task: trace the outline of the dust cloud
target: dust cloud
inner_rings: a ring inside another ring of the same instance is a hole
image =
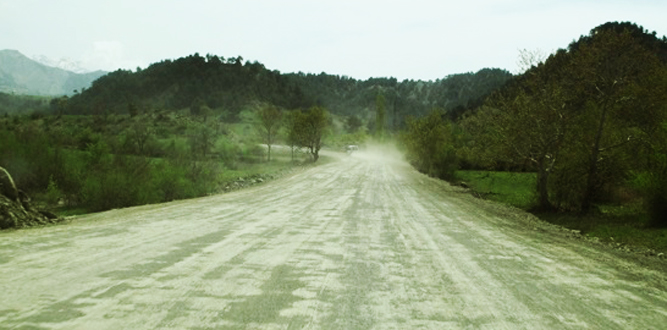
[[[375,163],[380,163],[403,166],[409,166],[404,154],[398,148],[395,143],[383,143],[371,142],[363,145],[360,150],[354,152],[349,156],[356,158]]]

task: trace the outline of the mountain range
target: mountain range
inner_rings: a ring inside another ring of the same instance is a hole
[[[75,90],[80,90],[90,87],[93,81],[108,73],[104,71],[97,71],[85,73],[78,73],[46,65],[29,58],[16,50],[0,50],[0,92],[12,94],[58,96],[59,95],[72,95]]]
[[[44,55],[38,55],[30,57],[34,60],[38,62],[47,66],[63,69],[69,71],[80,74],[87,73],[92,71],[84,68],[81,63],[70,58],[66,58],[54,59],[48,57]]]

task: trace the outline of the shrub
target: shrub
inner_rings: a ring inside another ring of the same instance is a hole
[[[455,172],[458,168],[458,159],[454,145],[455,138],[453,133],[452,124],[442,119],[442,115],[440,111],[435,110],[427,116],[419,119],[408,119],[407,124],[407,130],[403,132],[401,137],[403,142],[407,149],[408,157],[415,167],[420,171],[432,176],[447,180],[454,180]]]
[[[62,192],[55,181],[54,180],[52,175],[49,180],[49,183],[46,192],[45,196],[46,202],[50,205],[57,205],[63,196]]]
[[[648,227],[667,228],[667,176],[665,171],[657,171],[655,172],[650,172],[634,173],[632,184],[644,195],[644,207],[649,217]]]

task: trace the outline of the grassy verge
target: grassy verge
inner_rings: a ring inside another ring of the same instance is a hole
[[[534,173],[492,172],[494,171],[457,171],[456,176],[460,181],[464,182],[479,196],[488,199],[511,205],[525,210],[529,209],[534,203],[533,191],[534,191],[536,177]]]
[[[237,164],[234,169],[225,169],[219,174],[218,178],[219,182],[223,185],[227,183],[236,181],[240,178],[267,177],[277,177],[283,172],[292,168],[303,164],[308,161],[300,159],[292,161],[290,157],[274,155],[270,162],[262,161],[264,162],[245,163]]]
[[[667,252],[667,229],[655,229],[647,226],[648,217],[643,210],[640,203],[636,202],[632,204],[618,205],[598,205],[601,212],[584,216],[570,213],[536,213],[535,215],[545,221],[575,230],[580,230],[582,234],[592,237],[597,237],[603,242],[618,246],[631,246],[652,249],[658,252]],[[482,171],[458,171],[456,175],[458,179],[466,183],[478,196],[528,210],[534,205],[535,173],[517,173]]]

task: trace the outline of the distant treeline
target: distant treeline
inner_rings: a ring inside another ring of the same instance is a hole
[[[353,115],[364,118],[373,125],[375,101],[378,94],[384,94],[387,106],[386,127],[391,130],[403,127],[405,117],[425,115],[432,108],[446,109],[453,119],[468,109],[480,105],[486,96],[509,80],[512,76],[509,72],[498,69],[483,69],[476,73],[455,74],[436,81],[422,81],[406,80],[399,82],[394,78],[372,78],[364,81],[338,75],[293,73],[285,74],[267,69],[259,62],[244,62],[241,57],[224,58],[219,56],[194,54],[177,60],[166,60],[135,71],[118,70],[96,80],[90,88],[83,90],[70,98],[63,98],[52,103],[51,112],[65,114],[125,114],[133,112],[168,111],[187,109],[204,110],[206,114],[215,115],[225,121],[235,121],[242,110],[250,104],[258,102],[272,104],[284,109],[305,109],[314,106],[323,106],[336,115]]]
[[[0,115],[21,114],[30,114],[34,112],[43,112],[48,110],[50,98],[42,96],[18,95],[4,93],[0,92]]]

